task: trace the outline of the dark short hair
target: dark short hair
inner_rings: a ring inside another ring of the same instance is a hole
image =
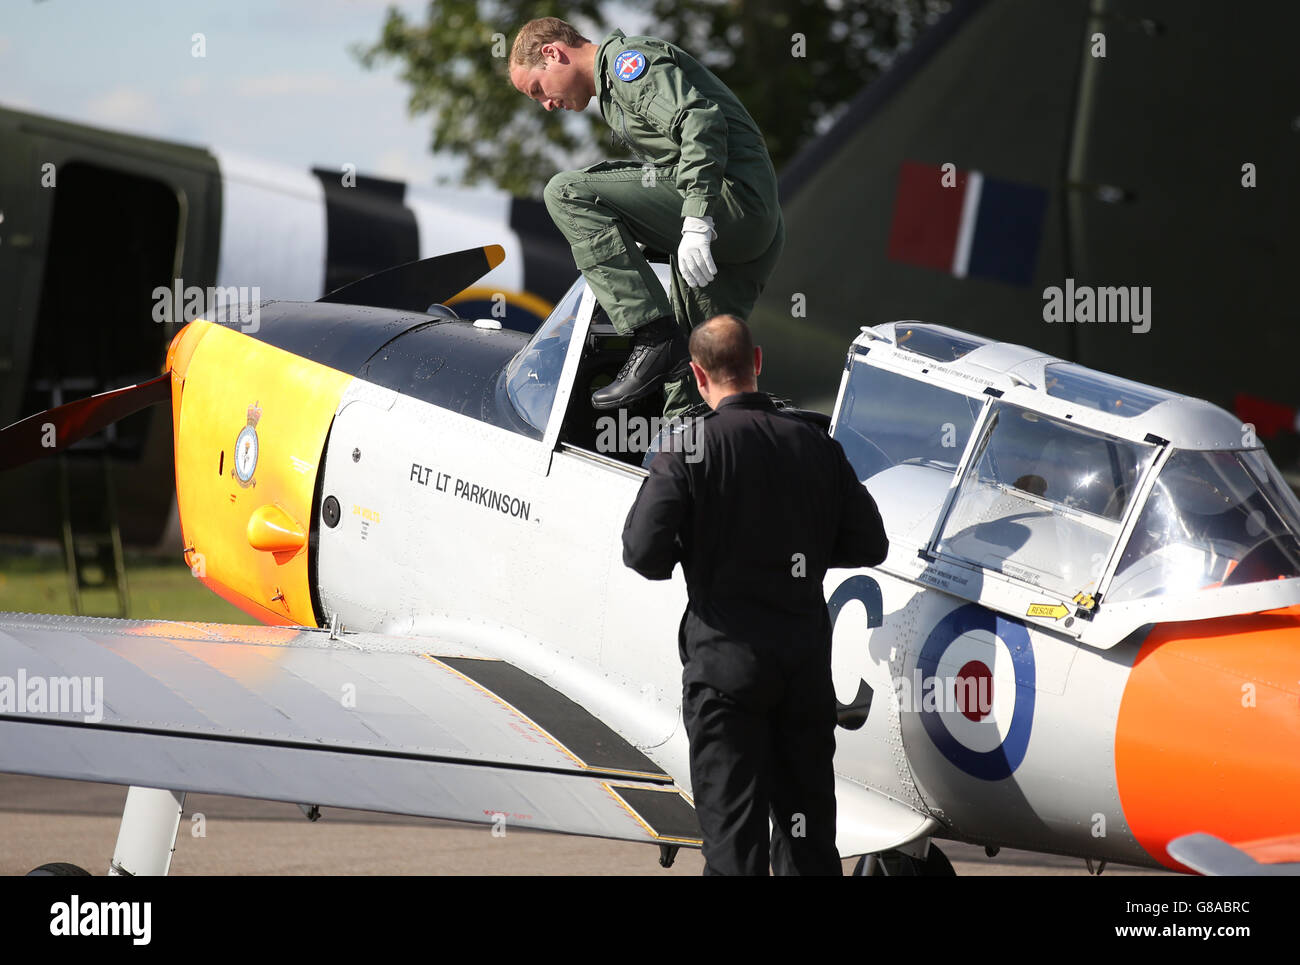
[[[515,39],[509,59],[509,67],[520,65],[531,69],[540,66],[543,62],[541,48],[547,44],[561,42],[574,49],[591,42],[566,21],[555,17],[545,17],[531,20],[522,27]]]
[[[754,346],[749,328],[744,321],[734,315],[722,314],[707,320],[692,331],[689,343],[691,359],[709,374],[709,378],[722,384],[749,382],[757,376],[754,370]]]

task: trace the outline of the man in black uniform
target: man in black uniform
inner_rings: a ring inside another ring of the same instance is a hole
[[[714,409],[695,424],[692,452],[676,446],[655,456],[623,531],[624,562],[648,579],[670,579],[675,562],[683,565],[690,599],[678,633],[683,666],[683,714],[690,743],[692,792],[702,829],[706,874],[767,874],[770,844],[778,873],[839,874],[833,765],[836,700],[830,670],[831,625],[821,586],[827,567],[875,566],[884,560],[888,544],[876,506],[835,440],[810,421],[778,410],[756,387],[762,358],[743,321],[723,314],[696,328],[690,340],[691,367],[704,400]],[[769,809],[778,840],[769,840]]]

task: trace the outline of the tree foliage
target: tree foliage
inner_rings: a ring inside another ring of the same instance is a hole
[[[588,0],[565,3],[529,0],[430,0],[425,23],[413,22],[390,6],[378,41],[354,50],[365,66],[394,60],[410,90],[409,108],[413,116],[429,115],[432,121],[431,149],[462,160],[461,184],[489,183],[518,195],[537,196],[554,172],[605,157],[622,156],[594,104],[579,118],[559,111],[550,114],[514,90],[505,65],[517,29],[531,17],[563,16],[597,43],[615,27],[652,34],[681,46],[715,72],[741,99],[764,133],[777,170],[830,123],[838,111],[950,6],[944,0],[651,0],[651,27],[619,24],[620,6]]]

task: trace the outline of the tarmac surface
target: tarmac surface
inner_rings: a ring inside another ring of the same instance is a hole
[[[339,809],[325,809],[319,822],[309,822],[297,805],[193,793],[187,799],[170,873],[184,875],[699,875],[704,864],[698,850],[682,849],[671,870],[659,867],[657,848],[640,844],[510,829],[496,838],[488,827]],[[100,875],[106,872],[113,851],[126,792],[125,787],[0,774],[0,875],[20,875],[46,862],[67,861]],[[1083,860],[1005,849],[991,859],[977,846],[942,840],[939,845],[960,875],[1087,875]],[[1109,865],[1105,875],[1162,874],[1148,869]],[[856,859],[845,859],[845,873],[851,873]]]

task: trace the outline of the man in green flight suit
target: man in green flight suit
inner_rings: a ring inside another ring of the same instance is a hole
[[[680,48],[658,39],[613,32],[596,45],[558,17],[527,22],[515,39],[509,62],[511,83],[547,109],[583,110],[596,95],[603,118],[639,160],[604,162],[554,176],[543,193],[549,212],[572,246],[575,261],[617,332],[634,336],[630,356],[614,381],[591,396],[597,409],[617,409],[665,388],[665,417],[680,415],[694,402],[685,337],[692,327],[720,313],[747,317],[781,253],[785,236],[775,173],[760,130],[736,97],[714,74]],[[671,298],[667,297],[636,242],[671,255]]]

